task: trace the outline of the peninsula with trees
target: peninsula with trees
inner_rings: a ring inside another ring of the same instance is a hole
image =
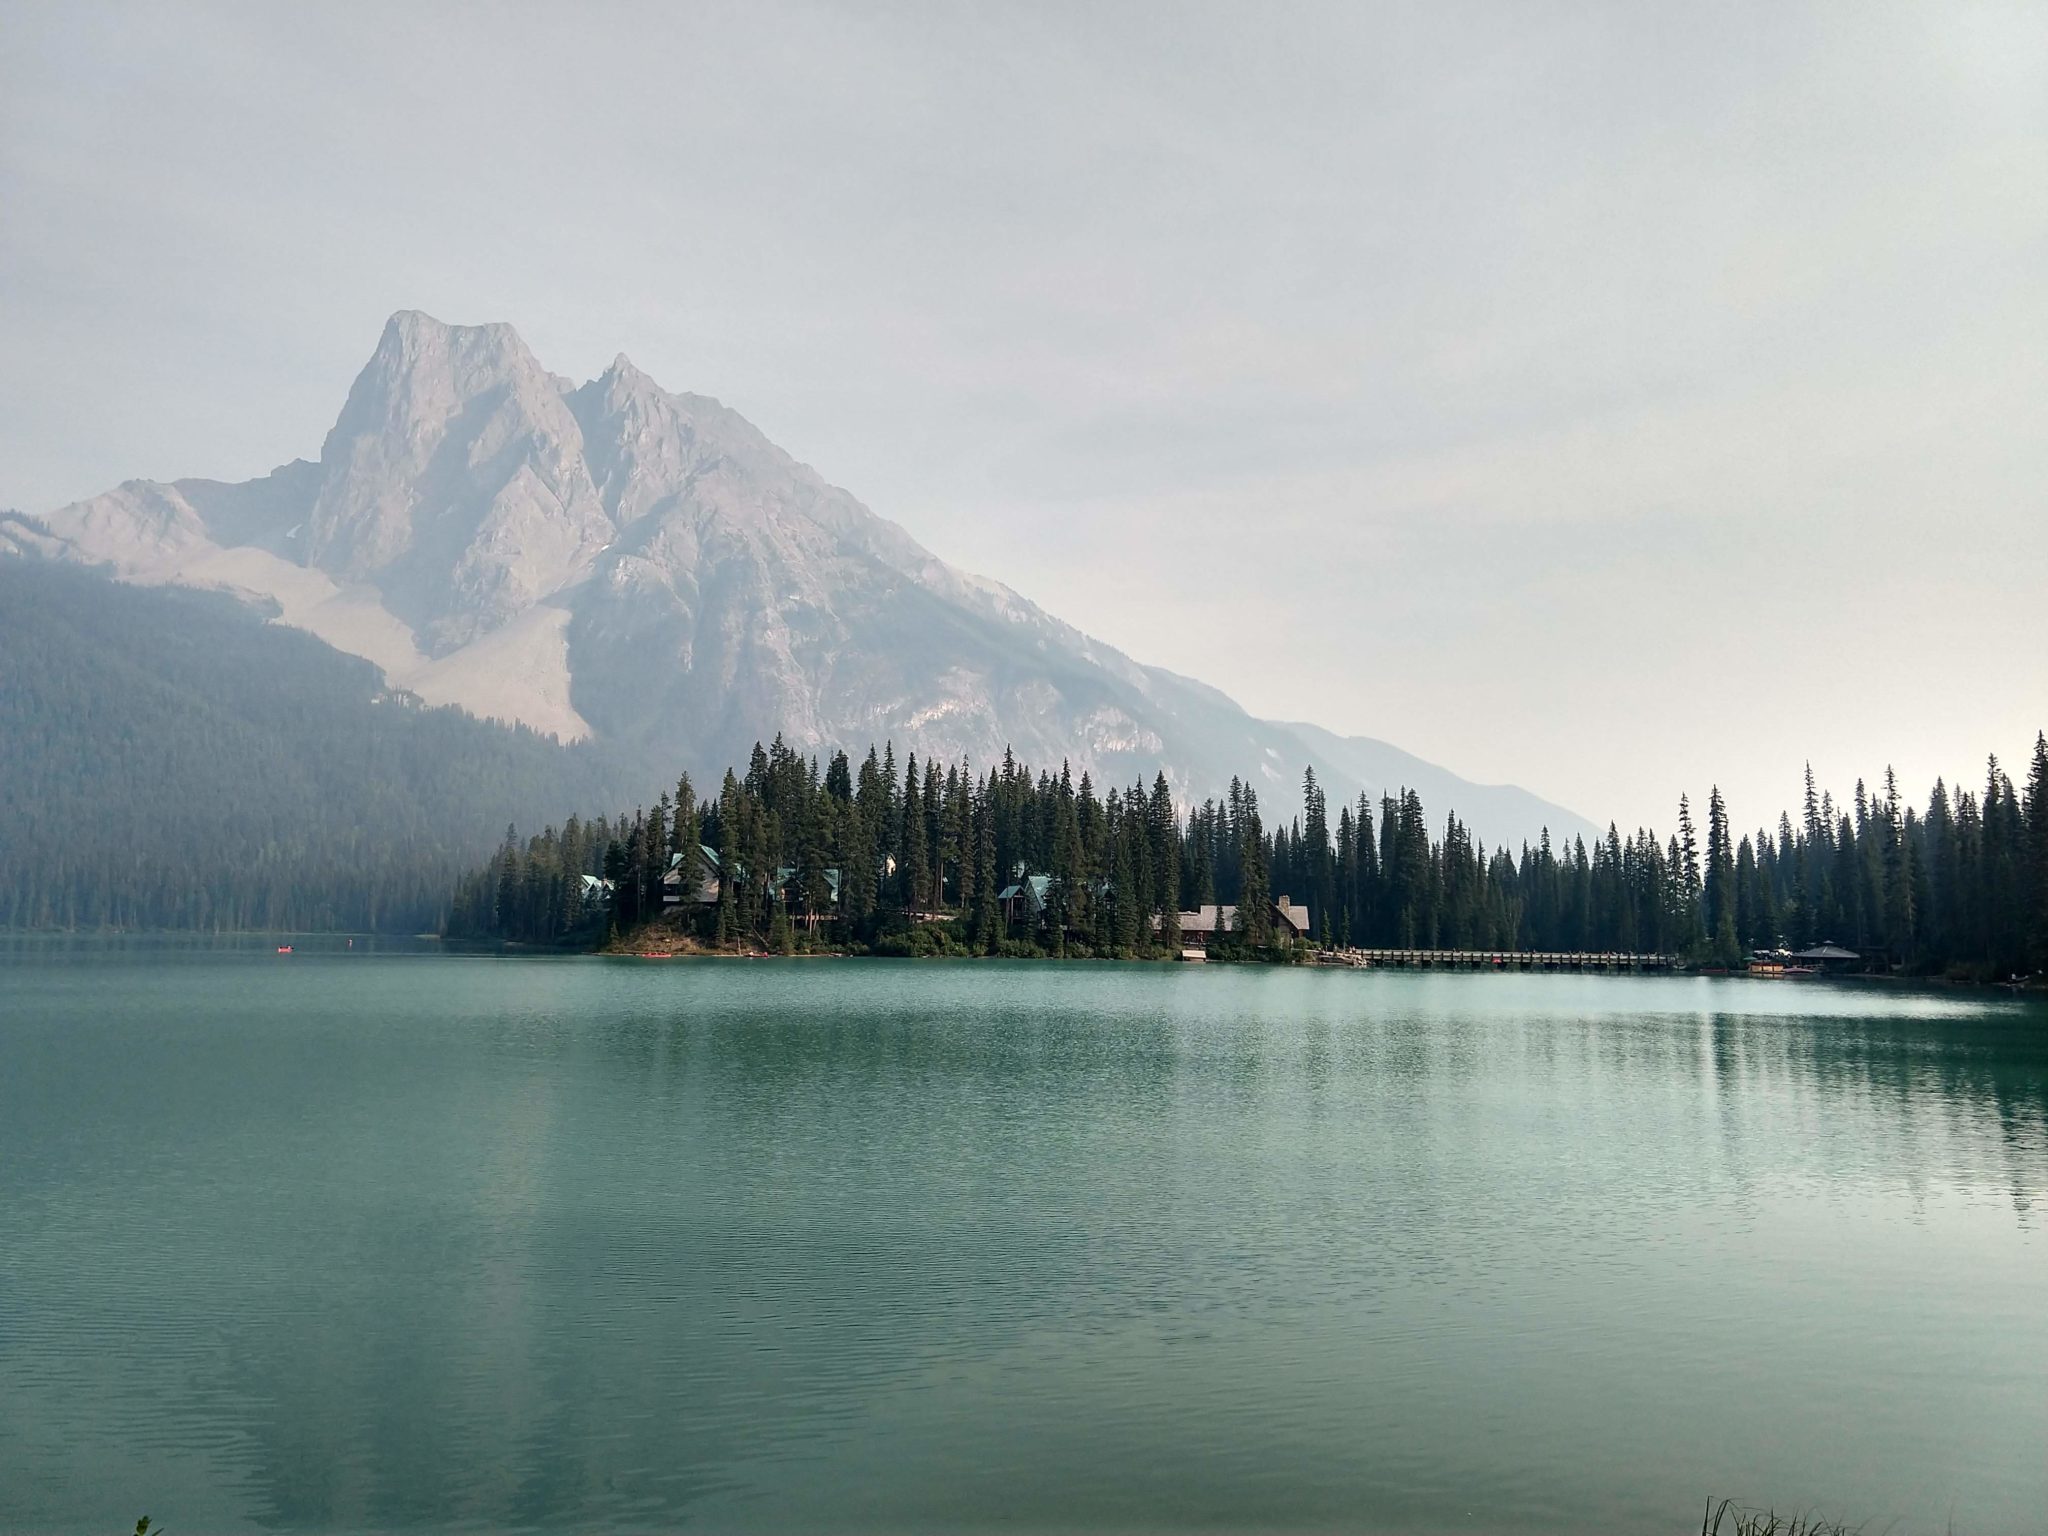
[[[1905,802],[1892,772],[1840,804],[1807,774],[1801,807],[1753,833],[1736,833],[1717,788],[1709,791],[1702,818],[1682,796],[1673,833],[1637,832],[1488,849],[1451,813],[1434,825],[1413,790],[1331,808],[1311,768],[1304,776],[1300,814],[1268,827],[1255,789],[1237,777],[1224,797],[1181,806],[1165,777],[1101,789],[1090,778],[1004,760],[989,771],[871,748],[857,766],[841,751],[822,764],[775,739],[703,796],[685,774],[649,808],[616,818],[570,819],[522,840],[512,828],[494,857],[457,883],[446,931],[457,942],[656,953],[813,953],[1163,959],[1184,954],[1287,962],[1358,949],[1652,953],[1693,968],[1739,970],[1753,957],[1823,945],[1869,971],[1990,981],[2048,972],[2048,734],[2038,734],[2022,786],[1993,757],[1980,790],[1935,782],[1922,809]]]

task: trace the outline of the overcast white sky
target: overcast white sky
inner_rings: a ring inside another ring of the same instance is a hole
[[[38,512],[133,476],[242,478],[316,450],[390,310],[416,306],[451,321],[511,320],[553,369],[587,378],[622,350],[667,386],[714,394],[950,560],[997,577],[1134,655],[1214,681],[1256,712],[1386,738],[1472,777],[1520,782],[1596,818],[1669,827],[1677,794],[1719,781],[1743,827],[1792,802],[1806,756],[1839,792],[1895,761],[1916,800],[1936,772],[1978,781],[1987,750],[2018,760],[2048,716],[2048,19],[2041,5],[1675,5],[584,7],[80,5],[0,0],[0,503]]]

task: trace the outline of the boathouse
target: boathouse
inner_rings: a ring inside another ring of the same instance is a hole
[[[1789,957],[1793,963],[1825,971],[1841,971],[1861,967],[1865,958],[1857,952],[1832,943],[1824,942],[1806,950],[1795,952]]]

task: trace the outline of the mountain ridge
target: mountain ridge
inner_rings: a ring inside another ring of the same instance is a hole
[[[1332,800],[1396,787],[1365,775],[1370,754],[1312,746],[1299,727],[1257,720],[1211,686],[1141,663],[1057,618],[1002,583],[955,569],[711,397],[665,391],[623,354],[583,384],[547,371],[508,323],[455,327],[408,309],[391,316],[314,460],[293,460],[252,482],[134,480],[40,518],[0,518],[0,548],[102,566],[128,581],[226,588],[275,603],[278,619],[381,666],[393,686],[574,741],[594,735],[654,763],[716,773],[777,731],[801,751],[860,750],[881,739],[922,756],[1073,764],[1107,786],[1166,772],[1181,797],[1198,801],[1240,773],[1278,810],[1297,803],[1303,770],[1314,763]],[[1453,809],[1490,843],[1591,833],[1589,822],[1517,790],[1505,798],[1404,754],[1433,813]]]

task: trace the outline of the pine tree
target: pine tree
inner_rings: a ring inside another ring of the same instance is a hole
[[[739,941],[751,933],[753,896],[751,873],[744,865],[746,844],[744,823],[750,810],[745,790],[731,770],[727,771],[720,793],[716,848],[719,860],[719,899],[715,936],[720,947]]]
[[[1312,920],[1326,945],[1332,936],[1330,910],[1335,900],[1335,884],[1330,851],[1326,799],[1310,766],[1304,769],[1302,835],[1304,844],[1303,895],[1310,907]]]
[[[669,799],[664,791],[649,816],[644,843],[645,854],[639,903],[643,920],[650,920],[660,915],[663,907],[664,881],[670,862]]]
[[[571,934],[581,927],[583,918],[583,829],[579,818],[572,814],[564,825],[560,841],[562,865],[562,878],[556,891],[552,936],[558,938]]]
[[[618,928],[616,893],[625,885],[627,866],[626,854],[622,843],[614,837],[607,840],[601,866],[601,877],[611,887],[611,896],[606,905],[605,921],[608,935],[616,935]]]
[[[1886,949],[1894,964],[1905,964],[1913,957],[1915,918],[1908,852],[1895,774],[1888,764],[1884,777],[1885,795],[1878,808],[1880,849],[1882,929]]]
[[[498,876],[493,909],[493,931],[502,935],[508,932],[516,919],[519,888],[518,851],[516,828],[508,823],[500,852]]]
[[[853,797],[853,785],[849,761],[845,752],[841,750],[834,752],[824,783],[825,791],[843,806],[850,803]]]
[[[1064,765],[1056,790],[1048,798],[1052,824],[1050,839],[1050,877],[1046,897],[1046,919],[1051,929],[1051,941],[1055,955],[1065,955],[1067,931],[1077,924],[1079,912],[1076,889],[1082,877],[1082,850],[1074,795],[1068,769]]]
[[[1159,916],[1158,943],[1168,954],[1177,953],[1181,946],[1179,915],[1180,889],[1180,831],[1169,787],[1163,771],[1156,775],[1149,803],[1147,819],[1153,870],[1154,899]]]
[[[811,931],[832,912],[832,888],[828,868],[839,802],[821,788],[802,792],[804,803],[793,808],[797,824],[794,866],[798,893],[803,907],[805,926]]]
[[[2018,973],[2026,964],[2026,876],[2027,848],[2023,821],[2014,787],[1993,756],[1988,763],[1986,790],[1982,807],[1982,910],[1985,916],[1985,950],[1990,974],[1996,979]]]
[[[700,815],[690,775],[686,771],[679,776],[676,787],[671,834],[671,849],[686,856],[686,879],[693,873],[701,839]]]
[[[1710,786],[1708,856],[1704,894],[1706,921],[1713,957],[1718,965],[1733,967],[1741,961],[1736,921],[1735,863],[1730,844],[1731,834],[1725,805],[1716,786]],[[1686,822],[1686,806],[1681,799],[1681,825]]]
[[[1929,897],[1923,907],[1931,937],[1930,946],[1933,953],[1948,959],[1957,953],[1963,926],[1963,882],[1960,876],[1958,832],[1944,781],[1938,777],[1931,792],[1922,837],[1926,852],[1924,862]]]
[[[1128,833],[1135,821],[1128,811],[1119,805],[1109,881],[1108,934],[1111,945],[1117,954],[1128,956],[1136,951],[1140,938],[1137,889],[1139,867],[1133,856],[1133,840]],[[1116,791],[1111,791],[1111,803],[1117,803]]]
[[[945,861],[948,856],[944,833],[944,783],[934,757],[927,759],[922,808],[925,817],[924,840],[928,863],[927,883],[918,903],[926,909],[935,912],[944,909],[943,881]]]
[[[945,820],[947,849],[955,870],[954,907],[964,915],[972,909],[976,871],[975,867],[977,848],[974,827],[971,771],[963,759],[962,765],[949,766],[946,782]]]
[[[1271,945],[1273,938],[1272,896],[1266,847],[1255,800],[1248,799],[1241,813],[1240,849],[1241,881],[1235,930],[1250,949],[1259,950]]]
[[[1394,812],[1391,852],[1390,894],[1393,908],[1396,944],[1403,948],[1433,948],[1436,942],[1436,915],[1433,897],[1433,865],[1425,816],[1418,793],[1404,788]],[[1546,892],[1555,910],[1555,878],[1546,881]],[[1543,859],[1551,858],[1547,830],[1542,839]]]
[[[924,793],[919,777],[915,754],[906,759],[902,820],[902,838],[899,873],[903,907],[914,916],[930,885],[926,817],[923,803]]]
[[[841,908],[846,940],[855,943],[866,942],[872,935],[880,873],[879,854],[875,844],[870,818],[857,800],[842,818],[841,868]]]
[[[1706,938],[1701,911],[1702,876],[1694,825],[1691,818],[1688,797],[1682,794],[1680,799],[1673,874],[1676,883],[1674,893],[1674,913],[1682,953],[1695,958],[1701,951]]]
[[[1816,793],[1812,769],[1809,761],[1805,768],[1803,807],[1803,840],[1798,846],[1800,893],[1796,939],[1801,945],[1811,945],[1819,940],[1828,915],[1829,897],[1826,866],[1828,853],[1828,822],[1824,819]]]
[[[1000,941],[1002,924],[998,882],[994,876],[996,856],[996,813],[991,803],[993,790],[983,790],[974,816],[978,872],[975,887],[975,904],[972,931],[975,943],[983,954],[995,953]]]
[[[2035,974],[2048,974],[2048,732],[2038,732],[2027,785],[2024,811],[2028,949]]]
[[[1188,830],[1185,885],[1188,892],[1188,908],[1193,911],[1217,902],[1215,843],[1216,802],[1207,800],[1195,814]]]

